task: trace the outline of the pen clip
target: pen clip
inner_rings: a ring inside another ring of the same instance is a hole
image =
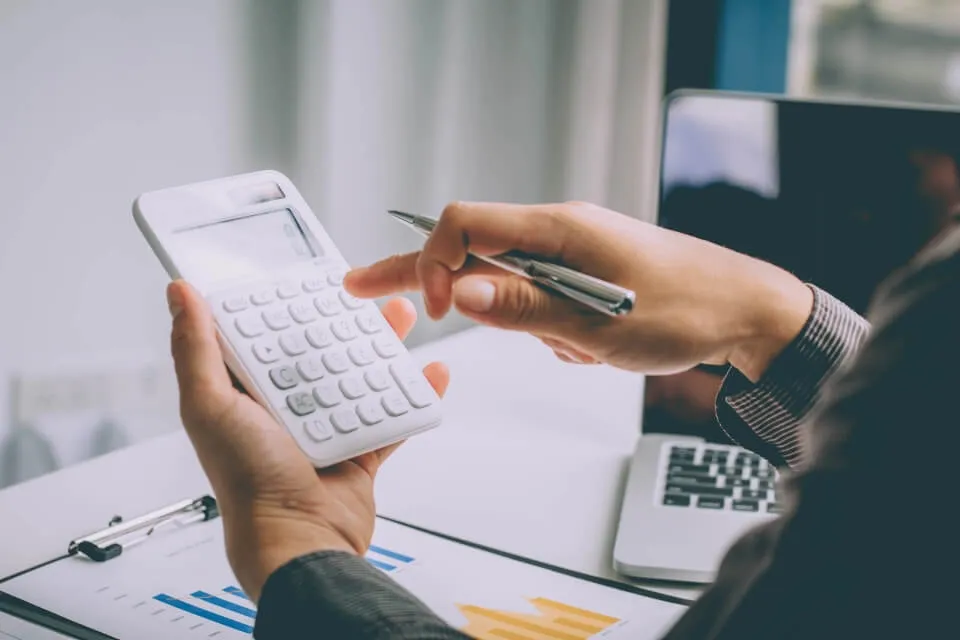
[[[614,316],[624,315],[632,311],[635,301],[635,292],[559,265],[532,260],[525,271],[535,281],[558,291],[571,298],[607,315]]]

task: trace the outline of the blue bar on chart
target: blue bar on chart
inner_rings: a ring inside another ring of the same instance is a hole
[[[374,545],[370,545],[366,559],[372,565],[386,572],[396,571],[400,565],[406,565],[414,562],[414,558],[385,548]]]
[[[155,600],[184,612],[223,626],[232,629],[245,633],[253,634],[253,626],[247,623],[228,617],[166,594],[158,594],[154,596]]]
[[[223,589],[224,592],[229,594],[243,599],[248,601],[252,601],[242,590],[235,586],[228,586]]]
[[[215,606],[222,608],[229,611],[243,615],[252,619],[256,618],[256,611],[248,607],[231,602],[223,598],[215,596],[203,591],[195,591],[190,595],[193,597]]]

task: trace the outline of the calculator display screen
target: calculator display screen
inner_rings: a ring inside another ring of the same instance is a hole
[[[264,274],[299,261],[322,257],[320,248],[291,210],[283,209],[241,217],[232,218],[178,230],[175,234],[176,244],[176,260],[181,272],[189,277],[199,277],[209,282]]]

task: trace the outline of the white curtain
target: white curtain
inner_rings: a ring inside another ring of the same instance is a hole
[[[365,264],[395,252],[415,249],[422,241],[384,216],[385,209],[394,208],[436,215],[450,199],[535,202],[577,199],[599,203],[631,215],[650,218],[655,203],[666,6],[665,0],[302,0],[286,19],[297,25],[296,56],[299,80],[290,101],[295,107],[289,145],[291,174],[352,263]],[[468,325],[454,316],[440,323],[422,322],[410,342],[434,338]]]

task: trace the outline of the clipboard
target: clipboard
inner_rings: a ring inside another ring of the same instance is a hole
[[[257,608],[235,583],[227,562],[216,500],[209,494],[175,503],[128,521],[115,516],[106,528],[70,541],[64,555],[0,580],[0,611],[79,640],[192,640],[202,638],[233,640],[252,636]],[[532,615],[542,617],[548,625],[551,616],[582,616],[582,628],[604,633],[605,639],[659,637],[683,611],[688,601],[625,583],[580,574],[445,535],[378,515],[376,531],[365,560],[373,567],[386,573],[452,625],[475,638],[506,637],[512,620],[522,629]],[[145,548],[126,552],[149,541]]]

